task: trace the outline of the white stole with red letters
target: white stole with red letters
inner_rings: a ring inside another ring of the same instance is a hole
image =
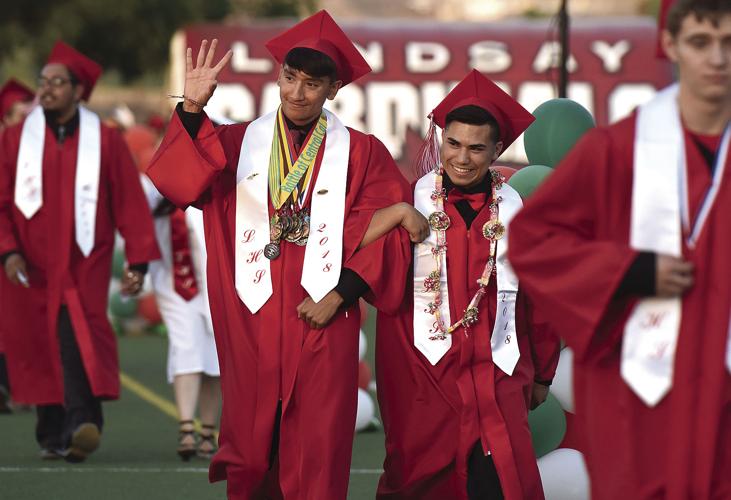
[[[74,213],[76,241],[83,255],[87,258],[93,249],[95,238],[95,227],[101,164],[101,127],[98,115],[79,105],[79,137],[75,180]],[[31,219],[43,204],[43,171],[42,167],[46,129],[45,116],[41,107],[37,105],[25,120],[21,134],[16,170],[16,177],[14,199],[16,206],[26,219]]]
[[[679,87],[675,84],[659,92],[655,98],[640,108],[637,114],[635,139],[630,244],[634,249],[682,257],[683,227],[688,235],[687,245],[692,248],[698,239],[718,192],[725,168],[730,136],[728,127],[722,139],[717,157],[712,184],[703,202],[696,221],[691,224],[687,196],[687,170],[684,137],[677,100]],[[651,297],[639,301],[631,313],[624,330],[620,370],[623,379],[645,404],[651,407],[657,405],[672,387],[673,368],[681,321],[682,297],[663,298]]]
[[[264,255],[264,248],[270,241],[268,201],[268,172],[272,137],[276,122],[276,112],[272,112],[250,123],[245,132],[240,153],[237,174],[235,264],[235,284],[239,297],[252,313],[256,313],[267,301],[273,292],[269,261]],[[314,301],[318,302],[338,284],[342,263],[345,201],[350,145],[350,133],[333,113],[323,109],[327,119],[325,150],[311,197],[310,226],[309,238],[306,246],[301,279],[300,283]]]

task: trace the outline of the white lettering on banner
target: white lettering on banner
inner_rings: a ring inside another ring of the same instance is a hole
[[[254,97],[248,88],[243,85],[234,83],[219,83],[214,93],[208,102],[207,107],[208,111],[213,115],[222,116],[238,122],[250,121],[256,118]]]
[[[636,84],[620,84],[612,91],[608,98],[609,108],[609,122],[613,123],[626,117],[637,107],[648,102],[654,97],[657,92],[654,86],[647,84],[638,83]]]
[[[432,42],[407,42],[405,49],[406,68],[408,72],[417,73],[436,73],[445,69],[449,63],[451,56],[449,48],[440,43]]]
[[[384,144],[394,158],[402,157],[406,133],[408,126],[414,130],[420,130],[424,116],[420,106],[418,91],[414,85],[406,82],[373,82],[368,85],[366,90],[367,108],[367,120],[368,130],[377,132],[377,136]]]
[[[354,44],[363,57],[367,62],[371,68],[373,73],[379,73],[383,71],[384,64],[383,45],[379,42],[368,42],[367,47],[364,47],[359,44],[355,43]]]
[[[233,53],[231,61],[231,67],[233,71],[240,73],[267,73],[271,71],[273,67],[273,62],[269,59],[261,58],[263,59],[251,58],[249,55],[249,50],[248,45],[244,42],[235,42],[231,44],[231,49]]]
[[[354,83],[340,89],[337,94],[336,98],[332,101],[327,101],[325,107],[334,112],[344,125],[363,132],[366,128],[363,119],[365,115],[365,98],[363,89]]]
[[[444,97],[456,82],[427,81],[418,86],[404,81],[370,82],[365,89],[354,83],[340,90],[335,100],[326,102],[326,107],[336,113],[345,125],[375,135],[384,143],[397,161],[403,157],[407,127],[423,135],[427,130],[429,122],[426,116]],[[220,84],[208,106],[215,113],[239,121],[253,120],[256,107],[253,95],[244,84],[227,83]],[[643,83],[617,85],[608,98],[609,122],[614,122],[626,116],[636,107],[652,98],[656,92],[654,85]],[[555,97],[555,89],[550,82],[527,81],[517,87],[517,99],[527,110],[533,110],[542,103]],[[572,82],[567,89],[570,97],[593,113],[594,107],[594,92],[592,84],[585,82]],[[259,115],[274,111],[279,104],[279,90],[275,82],[269,82],[262,90]],[[522,139],[518,139],[501,157],[501,161],[525,162],[526,158]],[[510,95],[516,95],[505,82],[495,82]]]
[[[622,67],[622,59],[631,49],[630,41],[624,40],[619,41],[612,45],[605,41],[598,40],[591,43],[591,51],[601,59],[604,69],[609,73],[616,73],[620,71]]]
[[[470,66],[475,69],[483,73],[496,73],[508,70],[512,64],[512,58],[505,43],[497,41],[481,41],[470,46],[468,50],[469,56]]]
[[[559,41],[547,41],[542,44],[539,49],[532,65],[534,72],[541,74],[551,69],[560,67],[560,51],[561,49]],[[577,62],[573,54],[569,54],[568,64],[567,65],[569,72],[575,72],[578,66]]]

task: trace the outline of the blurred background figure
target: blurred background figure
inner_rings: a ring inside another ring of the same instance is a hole
[[[202,458],[210,458],[216,450],[215,433],[217,425],[221,400],[219,367],[208,300],[205,271],[206,257],[202,212],[192,206],[183,212],[160,194],[148,178],[143,176],[143,184],[154,219],[156,235],[163,259],[150,263],[150,276],[158,307],[168,331],[169,346],[167,368],[168,382],[173,384],[174,396],[179,418],[179,438],[177,453],[186,462],[195,454]],[[200,417],[201,427],[197,437],[194,421],[197,408]]]

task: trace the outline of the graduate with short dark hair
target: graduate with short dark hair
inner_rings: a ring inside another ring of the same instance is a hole
[[[89,99],[102,67],[68,45],[58,41],[39,75],[37,96],[39,103],[21,123],[3,131],[0,154],[0,252],[5,272],[0,281],[0,325],[4,338],[13,400],[37,406],[36,438],[46,459],[65,457],[70,462],[82,461],[99,446],[103,422],[101,401],[119,398],[119,373],[116,337],[106,316],[116,229],[124,236],[126,258],[129,265],[122,280],[122,292],[132,295],[139,293],[148,262],[159,257],[151,218],[133,160],[119,132],[102,124],[98,116],[80,103]]]
[[[333,500],[346,499],[356,415],[360,295],[388,311],[397,308],[404,290],[390,285],[407,273],[397,257],[408,252],[408,239],[396,230],[358,250],[375,211],[405,199],[409,188],[383,144],[374,137],[345,127],[324,105],[342,87],[371,71],[354,45],[324,10],[265,44],[281,67],[277,80],[281,102],[279,109],[250,123],[215,127],[202,110],[215,90],[217,76],[231,57],[230,51],[214,65],[215,39],[209,48],[204,40],[194,66],[190,48],[183,101],[173,116],[170,127],[147,172],[161,193],[179,207],[194,204],[203,209],[208,260],[209,297],[221,371],[223,402],[219,451],[212,460],[210,480],[226,480],[229,499],[274,498]]]
[[[531,307],[507,261],[507,239],[511,220],[522,206],[521,198],[490,166],[533,120],[533,116],[486,77],[473,69],[432,112],[433,123],[442,128],[441,147],[437,142],[434,128],[428,136],[413,193],[413,207],[430,222],[430,237],[416,245],[404,264],[413,266],[407,282],[394,285],[407,287],[406,295],[397,314],[379,310],[377,324],[376,367],[378,397],[386,435],[386,457],[377,495],[379,499],[421,500],[506,498],[516,500],[544,498],[528,425],[528,411],[544,401],[558,362],[559,340],[543,325],[537,324],[531,316]],[[391,211],[408,210],[398,206],[377,214],[387,220]],[[364,243],[379,234],[375,229],[367,233]],[[373,223],[382,228],[389,224]]]
[[[583,428],[583,445],[594,499],[731,499],[731,283],[728,272],[731,238],[728,219],[731,208],[731,165],[728,153],[731,128],[731,3],[727,0],[680,0],[663,2],[660,31],[662,51],[678,66],[678,82],[664,89],[629,117],[613,125],[590,130],[528,201],[514,221],[509,254],[515,270],[545,319],[558,326],[575,355],[574,380],[576,415]]]

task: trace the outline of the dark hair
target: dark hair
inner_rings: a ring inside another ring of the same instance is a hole
[[[695,15],[696,20],[701,21],[708,19],[717,28],[720,17],[726,14],[731,14],[731,1],[727,0],[678,0],[670,9],[667,15],[666,24],[667,29],[674,38],[679,33],[683,20],[691,14]]]
[[[71,69],[66,66],[69,76],[70,83],[74,86],[78,85],[80,82],[79,78],[76,75]]]
[[[446,115],[445,122],[445,129],[450,123],[454,121],[471,125],[489,125],[491,138],[496,144],[500,139],[500,127],[494,116],[486,110],[480,107],[473,105],[466,105],[452,110]]]
[[[298,70],[316,78],[328,77],[332,83],[338,80],[337,69],[335,62],[327,55],[314,49],[302,47],[295,47],[288,52],[283,63],[293,70]]]

